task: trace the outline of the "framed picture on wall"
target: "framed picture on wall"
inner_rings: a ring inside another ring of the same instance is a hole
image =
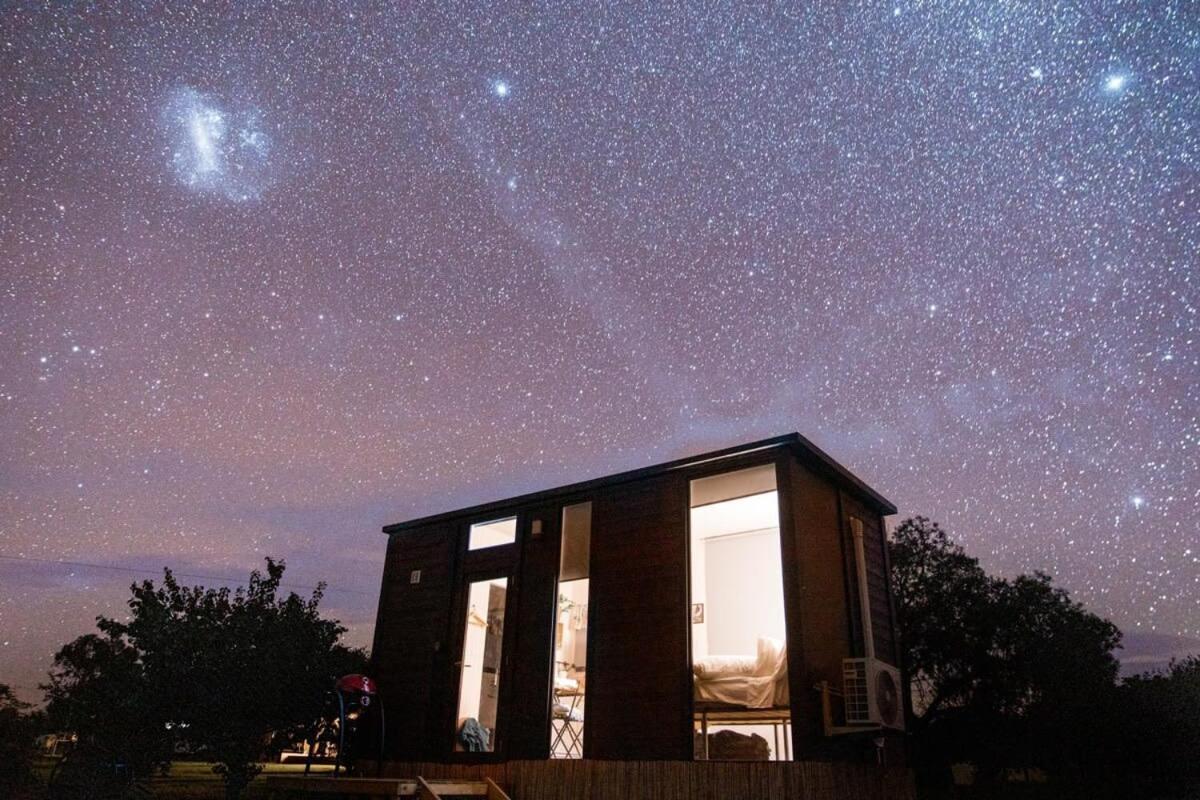
[[[692,624],[700,624],[704,623],[704,603],[693,603],[691,606],[691,618]]]

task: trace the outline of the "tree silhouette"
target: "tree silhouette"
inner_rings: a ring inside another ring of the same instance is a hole
[[[1109,718],[1118,665],[1112,651],[1119,646],[1120,632],[1113,624],[1089,612],[1041,572],[1008,580],[990,576],[936,524],[920,516],[906,520],[891,534],[890,549],[897,613],[913,689],[911,720],[916,764],[923,787],[931,794],[947,788],[950,763],[962,761],[974,765],[978,785],[996,781],[1005,769],[1034,767],[1056,776],[1100,760],[1104,748],[1086,735]]]
[[[328,694],[336,677],[350,666],[365,665],[365,656],[338,643],[345,628],[319,615],[323,585],[308,598],[279,592],[285,565],[267,558],[265,573],[253,571],[245,588],[182,587],[168,569],[159,585],[149,580],[132,586],[129,620],[98,619],[101,635],[82,636],[59,651],[47,693],[53,712],[68,716],[79,733],[147,763],[166,763],[174,747],[182,744],[210,760],[225,782],[226,797],[237,798],[261,768],[256,762],[305,737],[328,708]]]
[[[19,700],[8,685],[0,683],[0,796],[16,797],[30,789],[32,775],[30,754],[35,728],[34,720],[28,712],[32,706]]]

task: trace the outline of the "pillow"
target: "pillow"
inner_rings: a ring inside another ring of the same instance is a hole
[[[777,677],[786,665],[786,648],[783,641],[768,636],[759,636],[757,642],[757,657],[755,674],[764,677]]]

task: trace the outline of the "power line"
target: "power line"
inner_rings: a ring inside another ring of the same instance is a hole
[[[138,568],[65,560],[50,559],[26,556],[0,554],[0,560],[21,561],[88,569],[97,569],[144,575],[159,575],[161,570]],[[176,572],[172,571],[174,576],[195,580],[211,581],[227,584],[238,584],[242,579]],[[324,591],[368,596],[373,593],[364,591],[326,586]],[[281,583],[280,587],[295,590],[315,591],[318,587],[314,586],[289,583]]]

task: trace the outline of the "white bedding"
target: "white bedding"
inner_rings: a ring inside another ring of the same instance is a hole
[[[786,648],[782,641],[769,637],[758,637],[756,656],[731,655],[708,656],[697,660],[693,666],[695,699],[744,706],[751,708],[768,708],[772,706],[788,704]]]
[[[758,665],[758,656],[724,655],[716,655],[698,659],[693,666],[693,673],[700,678],[713,678],[734,675],[753,675]]]

